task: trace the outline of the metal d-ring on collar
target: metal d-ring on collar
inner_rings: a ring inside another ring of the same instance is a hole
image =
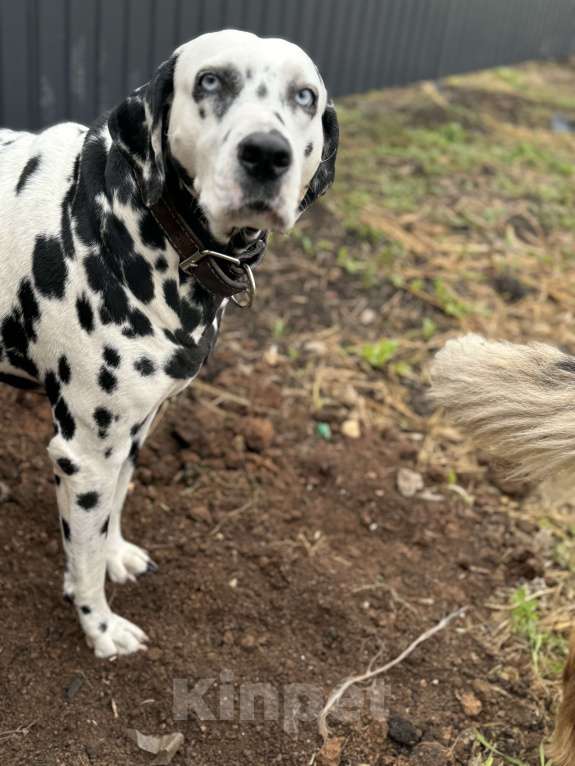
[[[230,295],[231,299],[239,308],[248,308],[252,306],[256,292],[256,284],[252,269],[249,264],[236,257],[223,253],[207,249],[195,253],[189,256],[180,262],[180,269],[185,273],[191,275],[201,261],[205,258],[211,257],[229,263],[242,270],[245,276],[246,286],[245,291],[237,295]],[[248,250],[253,249],[255,255],[259,254],[265,245],[261,240],[257,240]],[[246,296],[245,300],[238,296]]]

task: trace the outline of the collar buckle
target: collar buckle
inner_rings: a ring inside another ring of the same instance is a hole
[[[194,275],[194,273],[205,258],[213,258],[232,265],[241,270],[245,278],[245,285],[244,289],[240,288],[238,292],[230,295],[232,301],[239,307],[243,309],[251,307],[253,303],[256,292],[256,287],[255,280],[252,269],[249,264],[245,261],[240,260],[240,258],[216,251],[206,249],[197,251],[180,262],[180,268],[186,275]],[[265,246],[265,242],[259,240],[249,247],[244,253],[249,251],[250,255],[259,255]]]

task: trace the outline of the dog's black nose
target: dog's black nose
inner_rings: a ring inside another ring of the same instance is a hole
[[[249,175],[259,181],[271,181],[279,178],[287,171],[291,163],[292,155],[289,143],[277,130],[268,132],[254,132],[242,140],[238,147],[238,158],[240,163]]]

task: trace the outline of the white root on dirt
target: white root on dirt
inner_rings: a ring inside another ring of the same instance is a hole
[[[399,655],[385,665],[372,669],[373,659],[365,673],[350,677],[340,683],[331,693],[318,719],[318,729],[324,743],[329,740],[329,729],[326,721],[330,712],[350,687],[370,680],[388,671],[405,660],[417,647],[444,629],[455,619],[463,615],[468,607],[462,607],[448,615],[434,626],[420,635]]]

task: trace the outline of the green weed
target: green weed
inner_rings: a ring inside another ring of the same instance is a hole
[[[399,341],[395,339],[382,339],[373,343],[367,343],[353,349],[354,353],[358,354],[361,358],[370,364],[374,368],[379,369],[384,367],[395,355],[399,347]]]
[[[531,660],[535,674],[552,677],[561,671],[567,652],[567,642],[563,636],[542,629],[540,623],[540,610],[536,599],[529,592],[526,586],[520,586],[511,595],[511,617],[512,627],[515,633],[527,641],[531,656]]]

